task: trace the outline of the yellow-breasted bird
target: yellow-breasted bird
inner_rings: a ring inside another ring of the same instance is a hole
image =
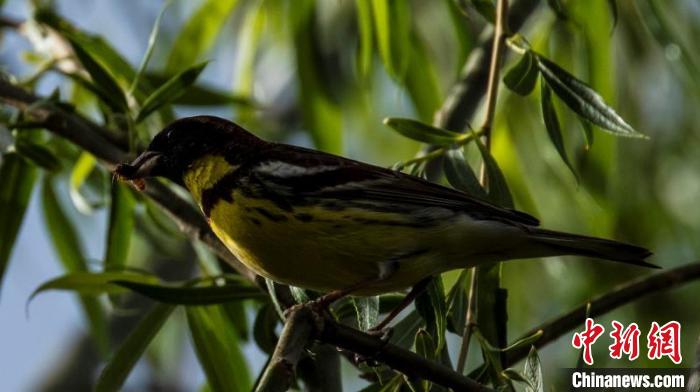
[[[547,230],[538,227],[538,220],[528,214],[496,206],[454,190],[396,171],[309,149],[261,140],[232,122],[212,116],[197,116],[177,120],[158,133],[144,152],[130,164],[122,164],[117,169],[117,176],[130,180],[152,177],[164,177],[188,188],[214,232],[240,261],[257,273],[278,282],[320,291],[344,290],[357,295],[372,295],[406,288],[426,278],[450,270],[503,260],[565,255],[580,255],[644,266],[654,266],[643,261],[652,254],[645,248],[609,240]]]

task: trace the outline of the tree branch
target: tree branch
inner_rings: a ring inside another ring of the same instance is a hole
[[[663,272],[640,278],[603,294],[557,318],[551,320],[525,333],[519,339],[530,336],[539,331],[543,333],[541,338],[533,344],[538,348],[550,343],[584,322],[586,317],[586,308],[590,304],[589,317],[599,316],[619,307],[639,299],[650,294],[677,287],[694,280],[700,279],[700,262],[696,262]],[[529,351],[529,347],[524,347],[506,353],[506,366],[511,366],[518,361],[526,357]]]

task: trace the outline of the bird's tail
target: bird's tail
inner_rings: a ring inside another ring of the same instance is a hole
[[[585,256],[603,259],[652,268],[661,268],[645,261],[645,259],[651,256],[652,252],[645,248],[638,246],[616,241],[581,235],[560,232],[537,228],[530,228],[529,238],[535,243],[542,246],[539,250],[542,254],[539,256],[573,255]]]

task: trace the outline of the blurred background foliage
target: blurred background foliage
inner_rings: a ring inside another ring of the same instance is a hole
[[[214,0],[157,2],[7,1],[2,6],[2,77],[103,125],[103,138],[135,154],[165,124],[179,116],[210,113],[230,118],[264,138],[312,147],[384,166],[410,160],[426,146],[383,124],[385,117],[406,118],[442,125],[436,115],[463,75],[466,61],[490,26],[494,5],[489,1]],[[140,361],[124,385],[133,390],[250,389],[274,343],[278,322],[273,307],[255,294],[201,244],[190,242],[153,202],[114,180],[92,155],[42,129],[10,107],[2,107],[0,186],[0,273],[6,293],[18,265],[49,263],[12,248],[25,217],[44,220],[24,235],[37,246],[52,247],[63,274],[72,273],[70,281],[53,281],[42,289],[81,288],[75,298],[84,315],[79,339],[65,337],[59,351],[35,353],[52,361],[11,385],[52,390],[87,384],[119,385],[136,360]],[[510,189],[517,208],[538,216],[546,227],[619,239],[644,245],[656,251],[655,263],[667,269],[694,260],[700,251],[699,123],[700,55],[694,38],[700,36],[700,4],[693,0],[660,1],[552,0],[536,2],[520,33],[533,49],[591,86],[627,123],[650,139],[618,138],[580,120],[559,98],[552,99],[561,130],[561,141],[546,131],[541,112],[540,82],[531,95],[521,96],[502,85],[493,130],[492,153]],[[508,290],[508,335],[512,337],[646,271],[603,262],[568,258],[514,262],[503,265],[501,286]],[[695,304],[700,288],[690,286],[645,298],[598,319],[606,325],[613,319],[646,327],[652,321],[679,320],[683,325],[683,356],[691,362],[700,324]],[[156,304],[108,282],[123,278],[154,295],[175,295],[159,282],[221,275],[229,284],[199,282],[199,286],[233,288],[240,299],[223,305],[184,307]],[[575,367],[578,356],[567,336],[539,351],[547,389],[557,381],[557,367]],[[671,366],[670,361],[610,361],[605,343],[595,346],[596,366]],[[369,385],[358,377],[358,370],[343,358],[343,384],[348,391]],[[37,338],[17,328],[3,331],[4,339],[20,342]],[[518,51],[506,48],[503,75],[522,58]],[[465,149],[465,160],[477,171],[481,157],[472,144]],[[445,291],[465,282],[456,271],[443,276]],[[0,310],[15,326],[33,322],[22,314]],[[449,333],[446,344],[453,362],[457,355],[459,336]],[[482,362],[476,341],[466,368],[473,369]],[[25,300],[39,284],[14,287]],[[16,352],[3,349],[3,363],[10,365]],[[205,373],[188,374],[196,357]],[[466,115],[476,130],[483,114]],[[126,338],[141,319],[141,336]],[[420,175],[425,165],[409,165],[405,168]],[[84,273],[114,272],[95,280]],[[49,303],[57,296],[48,295],[36,302]],[[50,323],[40,333],[52,334]],[[0,307],[8,308],[5,292]],[[464,124],[451,132],[467,131]]]

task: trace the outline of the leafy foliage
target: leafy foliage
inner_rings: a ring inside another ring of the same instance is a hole
[[[508,31],[506,53],[514,60],[500,80],[514,94],[499,94],[495,120],[489,127],[447,126],[450,110],[464,111],[463,118],[481,118],[468,110],[484,97],[477,86],[490,70],[473,68],[479,58],[491,56],[482,42],[495,20],[495,0],[451,0],[443,2],[410,2],[398,0],[357,0],[353,2],[230,0],[202,0],[194,5],[166,1],[154,21],[143,53],[120,53],[112,31],[89,32],[70,22],[83,15],[61,15],[46,2],[36,7],[23,27],[33,46],[24,57],[29,77],[9,66],[3,78],[41,97],[47,84],[56,89],[52,97],[24,106],[12,101],[0,114],[0,283],[10,262],[34,263],[11,258],[35,185],[41,183],[39,198],[46,230],[64,274],[41,284],[30,296],[52,291],[73,292],[106,364],[97,381],[96,390],[120,390],[141,357],[152,367],[148,375],[166,374],[175,380],[179,355],[172,342],[188,332],[210,390],[249,390],[253,384],[249,371],[258,369],[244,344],[255,345],[267,354],[273,353],[286,301],[306,302],[318,294],[267,281],[268,294],[230,269],[210,251],[198,252],[177,230],[181,215],[173,221],[146,195],[109,180],[111,163],[89,149],[76,148],[76,139],[98,140],[127,158],[141,149],[168,121],[193,110],[234,117],[255,132],[272,139],[304,144],[386,165],[434,180],[503,207],[524,209],[564,226],[570,222],[601,235],[615,234],[642,242],[657,240],[672,256],[694,252],[693,241],[663,239],[657,231],[669,229],[668,237],[698,237],[692,188],[668,173],[695,178],[697,144],[692,125],[697,122],[700,61],[690,45],[700,31],[680,4],[548,0],[523,32]],[[467,308],[473,299],[477,316],[474,335],[482,354],[479,381],[497,388],[519,388],[539,392],[557,375],[544,369],[533,347],[520,370],[504,367],[507,354],[537,342],[542,332],[509,344],[505,331],[529,328],[533,319],[571,305],[568,301],[613,286],[629,272],[599,273],[598,267],[524,263],[506,267],[499,263],[475,269],[474,297],[467,269],[437,276],[393,325],[389,342],[442,365],[455,368],[447,346],[467,335]],[[340,302],[330,312],[339,322],[367,331],[398,304],[404,293]],[[386,367],[357,366],[375,391],[445,390],[438,384],[403,376]],[[86,121],[78,136],[57,134],[50,121],[28,114],[55,107]],[[669,110],[657,115],[657,75],[649,72],[657,72]],[[114,346],[108,338],[115,325],[132,331]],[[84,221],[97,221],[107,216],[100,233],[82,231]],[[104,250],[91,261],[85,244],[99,243]],[[653,142],[617,141],[610,136],[644,139],[654,134]],[[511,19],[525,18],[520,4],[513,3]],[[562,290],[557,284],[573,276],[583,277]],[[124,315],[139,315],[139,321],[123,322]],[[582,181],[572,185],[566,170]],[[315,361],[314,346],[309,346],[308,360]],[[472,354],[467,360],[470,369],[478,359]],[[682,158],[664,160],[670,151]],[[299,371],[298,386],[308,386]],[[597,136],[598,127],[610,134]]]

